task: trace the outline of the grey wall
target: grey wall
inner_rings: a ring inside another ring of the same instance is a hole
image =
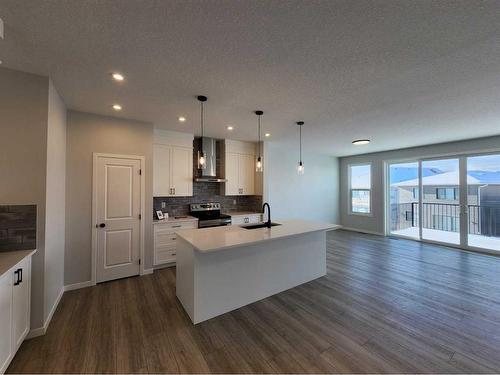
[[[45,297],[44,320],[46,320],[64,287],[64,257],[65,235],[65,184],[66,162],[66,108],[51,81],[49,85],[48,111],[47,153],[46,182],[46,217],[45,240]]]
[[[151,268],[153,256],[152,225],[152,195],[152,162],[153,128],[152,124],[79,112],[69,111],[67,120],[66,209],[66,239],[65,262],[65,285],[91,281],[91,256],[92,246],[91,242],[92,228],[92,156],[93,152],[145,156],[146,164],[144,174],[146,179],[145,210],[145,268]]]
[[[500,151],[500,136],[446,143],[391,151],[340,158],[340,219],[343,226],[364,231],[383,234],[385,229],[384,216],[384,166],[386,161],[395,161],[407,159],[427,157],[433,157],[457,154],[476,153],[495,151]],[[350,164],[363,163],[372,162],[372,216],[349,215],[348,166]]]
[[[48,90],[49,82],[48,78],[7,69],[0,67],[0,174],[2,178],[0,185],[0,204],[6,205],[27,204],[36,204],[38,209],[37,234],[37,253],[33,256],[32,271],[32,287],[31,324],[32,328],[42,327],[44,320],[44,276],[46,180],[47,140],[48,97]]]
[[[297,145],[274,144],[266,141],[265,145],[264,174],[264,199],[271,203],[272,217],[278,219],[300,218],[333,223],[339,223],[339,190],[338,159],[332,156],[309,153],[305,153],[303,159],[306,173],[300,177],[297,173],[298,152]]]

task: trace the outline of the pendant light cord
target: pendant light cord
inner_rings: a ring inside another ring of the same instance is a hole
[[[204,128],[204,103],[202,100],[201,105],[201,121],[200,119],[201,127],[201,139],[200,144],[201,148],[201,152],[203,152],[203,146]]]
[[[301,134],[302,126],[301,124],[299,127],[299,162],[302,162],[302,138]]]
[[[259,115],[258,118],[258,134],[259,152],[259,159],[261,156],[261,115]]]

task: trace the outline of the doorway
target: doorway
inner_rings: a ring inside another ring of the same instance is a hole
[[[483,155],[465,155],[442,158],[422,159],[387,163],[387,184],[386,231],[388,235],[407,238],[489,252],[500,253],[500,153]]]
[[[144,184],[142,172],[144,161],[144,157],[104,154],[94,154],[93,168],[93,280],[97,283],[141,274],[141,256],[143,252],[143,237],[144,229],[142,223],[144,200]]]

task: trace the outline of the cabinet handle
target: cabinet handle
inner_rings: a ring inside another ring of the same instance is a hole
[[[182,226],[181,224],[177,225],[173,225],[172,228],[178,228]]]
[[[173,189],[173,195],[175,195],[175,186]]]
[[[14,273],[17,277],[16,276],[16,281],[14,282],[14,286],[15,286],[19,285],[22,281],[22,269],[17,269]]]
[[[170,239],[175,241],[176,239],[176,237],[173,237]]]

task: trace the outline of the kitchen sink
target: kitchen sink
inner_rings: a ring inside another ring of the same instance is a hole
[[[261,223],[257,224],[250,225],[244,226],[242,226],[242,228],[250,230],[254,229],[265,228],[267,227],[267,223]],[[281,224],[273,222],[271,223],[271,227],[276,226],[282,225]]]

